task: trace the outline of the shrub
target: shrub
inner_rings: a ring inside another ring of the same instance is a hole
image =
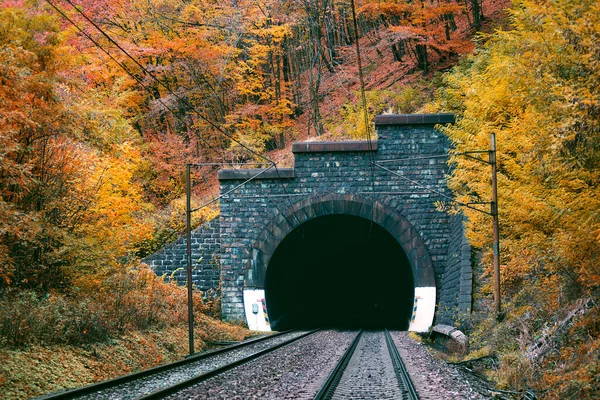
[[[4,345],[15,346],[22,346],[32,343],[79,345],[85,343],[103,341],[124,331],[155,329],[187,323],[187,290],[172,283],[166,283],[145,267],[139,267],[122,272],[116,273],[99,283],[84,287],[72,295],[56,294],[47,294],[41,295],[32,291],[6,291],[0,297],[0,335]],[[204,308],[200,293],[194,293],[194,313],[201,313]]]

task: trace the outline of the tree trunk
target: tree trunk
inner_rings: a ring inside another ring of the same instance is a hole
[[[481,24],[482,16],[479,0],[471,0],[471,4],[474,22],[473,23],[473,27],[478,30],[481,28]]]
[[[415,48],[417,57],[417,62],[418,68],[423,70],[423,75],[427,75],[428,73],[428,66],[427,49],[427,45],[425,44],[416,44]]]
[[[337,51],[335,47],[336,38],[335,37],[335,17],[333,8],[325,15],[324,21],[325,29],[325,35],[328,53],[332,64],[336,64],[336,60],[338,56]],[[333,7],[333,2],[331,6]]]
[[[288,37],[286,36],[285,36],[282,42],[282,60],[283,78],[286,83],[290,81],[291,75],[291,68],[289,58],[290,58],[289,51]]]
[[[319,99],[319,91],[322,73],[322,65],[326,61],[322,47],[321,14],[322,3],[316,0],[315,3],[305,2],[305,9],[307,16],[309,39],[308,45],[310,61],[309,67],[309,81],[312,109],[312,122],[316,135],[319,136],[323,134],[323,126],[321,122]]]
[[[405,45],[403,40],[401,40],[397,43],[395,43],[391,45],[391,49],[393,54],[394,60],[398,62],[402,62],[402,59],[405,53]]]

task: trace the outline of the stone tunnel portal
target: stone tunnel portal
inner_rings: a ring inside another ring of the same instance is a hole
[[[304,223],[289,233],[278,246],[269,262],[265,278],[265,300],[272,328],[278,330],[294,328],[323,327],[354,327],[407,329],[412,312],[414,292],[413,277],[408,259],[402,247],[394,237],[379,225],[367,219],[351,215],[340,214],[317,217]]]

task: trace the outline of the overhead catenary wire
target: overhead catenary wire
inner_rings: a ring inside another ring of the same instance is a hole
[[[65,0],[84,18],[102,34],[108,41],[114,45],[146,73],[150,77],[159,84],[169,93],[181,101],[198,115],[212,126],[216,128],[219,133],[239,144],[243,148],[252,154],[267,161],[264,165],[271,165],[275,170],[279,178],[281,178],[280,172],[275,162],[263,155],[258,154],[232,137],[217,125],[208,119],[186,100],[176,94],[151,72],[146,69],[141,63],[130,54],[82,11],[69,0]],[[152,92],[144,83],[141,78],[129,70],[127,66],[118,60],[96,40],[70,18],[57,6],[50,0],[45,1],[66,20],[70,23],[99,49],[104,53],[148,92],[152,94]],[[232,163],[226,160],[224,154],[213,147],[206,140],[199,136],[200,140],[211,150],[219,154],[226,164],[237,170],[236,166]],[[156,100],[176,118],[185,124],[190,129],[189,123],[175,112],[160,98]],[[202,206],[204,207],[217,201],[220,197],[210,199]],[[246,165],[254,163],[243,163]],[[284,185],[283,190],[287,191]],[[201,207],[194,210],[198,211]]]
[[[374,166],[375,162],[375,158],[373,152],[373,148],[370,131],[370,127],[366,99],[364,79],[362,71],[362,66],[358,33],[358,28],[355,5],[354,0],[350,0],[354,30],[354,36],[357,59],[358,72],[359,78],[361,98],[361,102],[363,110],[364,127],[369,149],[370,165],[371,188],[372,196],[372,201],[375,202],[375,170]],[[369,237],[371,234],[375,210],[375,206],[372,209],[372,215],[369,232]]]
[[[114,45],[143,71],[161,86],[190,109],[203,120],[218,131],[222,135],[228,138],[250,153],[257,157],[267,161],[274,166],[278,177],[281,178],[279,170],[275,162],[269,158],[253,150],[229,134],[215,123],[205,116],[184,98],[178,95],[174,92],[151,72],[109,35],[80,9],[69,0],[64,0],[69,4],[86,20],[104,36],[108,41]],[[207,204],[213,203],[217,199],[214,199]],[[175,113],[169,109],[173,115],[178,115]],[[282,185],[284,190],[286,190],[284,185]],[[166,106],[164,102],[160,103]],[[46,0],[49,4],[50,0]],[[85,36],[89,38],[89,34]],[[230,165],[235,169],[231,163]]]
[[[73,9],[92,25],[96,29],[111,43],[116,47],[128,58],[132,61],[145,73],[166,90],[190,109],[198,116],[221,134],[239,145],[250,153],[258,157],[266,160],[274,164],[274,162],[267,157],[258,153],[236,139],[198,110],[184,98],[178,95],[174,92],[163,82],[159,79],[150,71],[109,35],[94,21],[70,0],[64,0],[73,7]],[[49,4],[51,0],[46,0]]]
[[[137,75],[130,71],[128,67],[118,60],[83,29],[71,19],[59,8],[49,0],[45,1],[53,8],[66,20],[70,23],[99,49],[104,53],[122,69],[131,77],[143,88],[150,93],[153,93],[151,91]],[[200,136],[200,140],[211,150],[220,155],[224,161],[222,164],[216,163],[214,164],[221,165],[225,164],[229,165],[234,169],[238,169],[235,165],[227,161],[223,153],[213,147]],[[160,98],[156,100],[161,104],[179,120],[185,124],[189,129],[189,123],[175,112]],[[219,199],[213,197],[210,201],[206,202],[204,206],[210,205]],[[272,165],[272,161],[264,164],[268,165]],[[252,163],[244,163],[248,165]]]
[[[233,192],[263,174],[275,167],[272,165],[267,168],[263,169],[246,180],[240,184],[237,185],[231,189],[215,198],[214,198],[198,207],[190,210],[192,212],[197,211],[216,201]]]
[[[407,161],[426,159],[446,158],[450,158],[460,156],[465,156],[469,158],[483,163],[490,164],[490,162],[486,160],[482,159],[478,157],[472,156],[472,154],[488,154],[490,150],[476,150],[474,151],[470,151],[450,153],[444,153],[426,154],[421,156],[402,158],[393,159],[385,160],[379,160],[378,163],[387,163]]]
[[[144,89],[150,93],[153,92],[144,83],[141,78],[129,70],[127,66],[118,60],[107,50],[82,28],[70,18],[57,6],[51,0],[44,0],[66,20],[73,25],[76,29],[96,46],[100,50],[105,54]],[[157,101],[177,118],[189,128],[189,123],[172,110],[162,99],[158,98]],[[199,137],[202,142],[211,150],[219,154],[224,161],[226,157],[216,149],[208,144],[204,138]]]
[[[450,154],[444,153],[446,154],[427,154],[422,156],[412,157],[393,159],[383,160],[379,160],[378,163],[388,163],[397,162],[408,161],[417,160],[428,159],[445,158],[449,158],[460,155],[462,154]]]
[[[198,163],[190,163],[190,165],[199,167],[206,166],[217,166],[225,164],[226,163],[208,162],[200,162]],[[260,165],[271,165],[271,163],[251,162],[246,162],[244,163],[231,163],[230,165],[234,166],[238,166],[255,165],[253,166]]]
[[[414,185],[415,186],[427,191],[430,193],[437,195],[451,202],[460,206],[463,206],[468,208],[488,215],[492,215],[491,213],[471,206],[470,204],[490,204],[486,202],[476,203],[463,203],[457,200],[452,197],[441,192],[430,188],[418,182],[408,178],[390,169],[376,163],[374,165],[379,168],[384,170]]]
[[[160,85],[169,93],[181,101],[201,118],[215,128],[221,134],[230,139],[252,154],[267,161],[267,165],[272,165],[275,169],[277,175],[281,180],[281,175],[277,164],[269,158],[254,151],[228,134],[220,127],[206,117],[185,99],[176,94],[150,71],[146,68],[136,59],[130,54],[118,43],[81,10],[72,3],[71,0],[65,0],[84,18],[93,26],[108,40],[112,43],[122,52],[138,66],[149,76]],[[175,116],[183,122],[189,128],[188,123],[171,110],[160,98],[160,103],[164,106]],[[196,211],[219,200],[221,197],[213,198],[197,209],[193,209]],[[146,90],[151,91],[145,87],[139,78],[133,76],[125,67],[124,70],[140,83]],[[97,46],[100,45],[82,30],[77,28]],[[282,184],[283,191],[287,194],[286,184]],[[203,138],[200,139],[210,148],[214,150]],[[297,223],[301,224],[296,215],[294,215]],[[228,162],[227,164],[236,169],[232,163]],[[291,208],[292,205],[288,197],[288,203]],[[123,67],[122,63],[117,62],[119,66]],[[241,35],[239,35],[236,41],[241,39]],[[253,179],[250,179],[239,187]],[[74,22],[68,19],[75,26]],[[66,16],[61,11],[61,15]],[[114,57],[110,58],[116,61]],[[53,6],[58,11],[57,7]]]
[[[275,162],[266,157],[259,155],[262,158],[267,160],[267,163],[259,163],[261,162],[253,163],[237,163],[234,165],[273,165],[278,176],[281,179],[280,171]],[[220,85],[224,77],[224,73],[226,66],[228,63],[232,53],[230,53],[227,57],[224,63],[218,78],[216,82]],[[240,32],[235,40],[236,46],[243,36]],[[205,204],[207,205],[214,203],[217,199],[213,199]],[[193,165],[199,165],[206,166],[208,163],[198,163]],[[282,185],[284,192],[287,193],[287,191],[284,185]],[[232,168],[236,169],[233,164],[229,163]],[[214,163],[214,165],[221,165],[223,164]],[[175,94],[167,88],[170,93]],[[194,210],[195,211],[203,207],[201,207]],[[295,217],[298,223],[300,221]],[[204,103],[208,102],[208,98]],[[252,153],[256,155],[258,153]],[[164,85],[162,86],[166,88],[166,87]],[[250,181],[249,179],[246,183]],[[155,79],[157,78],[152,77]],[[288,180],[289,182],[289,177]],[[290,205],[291,207],[291,202]]]
[[[267,161],[274,166],[277,174],[280,178],[280,173],[275,162],[267,157],[254,151],[229,134],[219,126],[205,116],[184,98],[178,95],[174,92],[151,72],[109,35],[105,31],[70,0],[64,0],[69,4],[86,20],[95,28],[111,43],[115,46],[132,61],[144,72],[166,90],[190,109],[197,115],[224,136],[228,138],[239,145],[247,151],[252,154]],[[49,0],[45,0],[50,4],[65,17],[67,16],[56,8]],[[177,115],[169,108],[168,108],[173,115]],[[217,199],[214,199],[207,204],[213,203]],[[99,46],[96,41],[93,41],[96,46]],[[67,18],[73,25],[74,22]],[[90,35],[84,34],[90,39]],[[162,100],[161,104],[166,105]],[[134,78],[139,82],[139,78]],[[234,169],[233,164],[229,163]],[[83,33],[85,31],[78,29]],[[123,64],[119,63],[120,67]],[[112,56],[111,59],[115,60]],[[183,122],[187,125],[186,121]]]

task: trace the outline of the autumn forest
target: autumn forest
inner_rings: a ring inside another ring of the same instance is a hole
[[[24,398],[108,378],[171,361],[185,354],[186,292],[165,277],[157,277],[139,261],[179,237],[184,230],[185,163],[206,163],[194,173],[193,203],[198,206],[218,194],[217,168],[244,164],[290,166],[292,141],[363,139],[374,134],[374,114],[454,112],[458,123],[444,129],[458,152],[489,146],[489,133],[497,134],[502,255],[502,276],[505,316],[500,320],[489,313],[492,301],[490,220],[465,208],[467,236],[476,253],[474,310],[469,325],[473,351],[466,358],[487,357],[495,362],[483,372],[489,381],[517,398],[531,388],[542,398],[594,398],[600,394],[600,58],[600,6],[593,0],[230,0],[3,0],[0,4],[0,359],[0,393],[9,398]],[[194,302],[200,340],[240,340],[248,333],[243,327],[219,321],[219,294],[197,295]],[[489,201],[489,178],[474,160],[455,157],[448,181],[460,202]],[[193,214],[194,228],[218,215],[218,206],[213,204]],[[152,356],[137,359],[131,354],[140,347]],[[84,361],[91,353],[103,355],[93,362]]]

